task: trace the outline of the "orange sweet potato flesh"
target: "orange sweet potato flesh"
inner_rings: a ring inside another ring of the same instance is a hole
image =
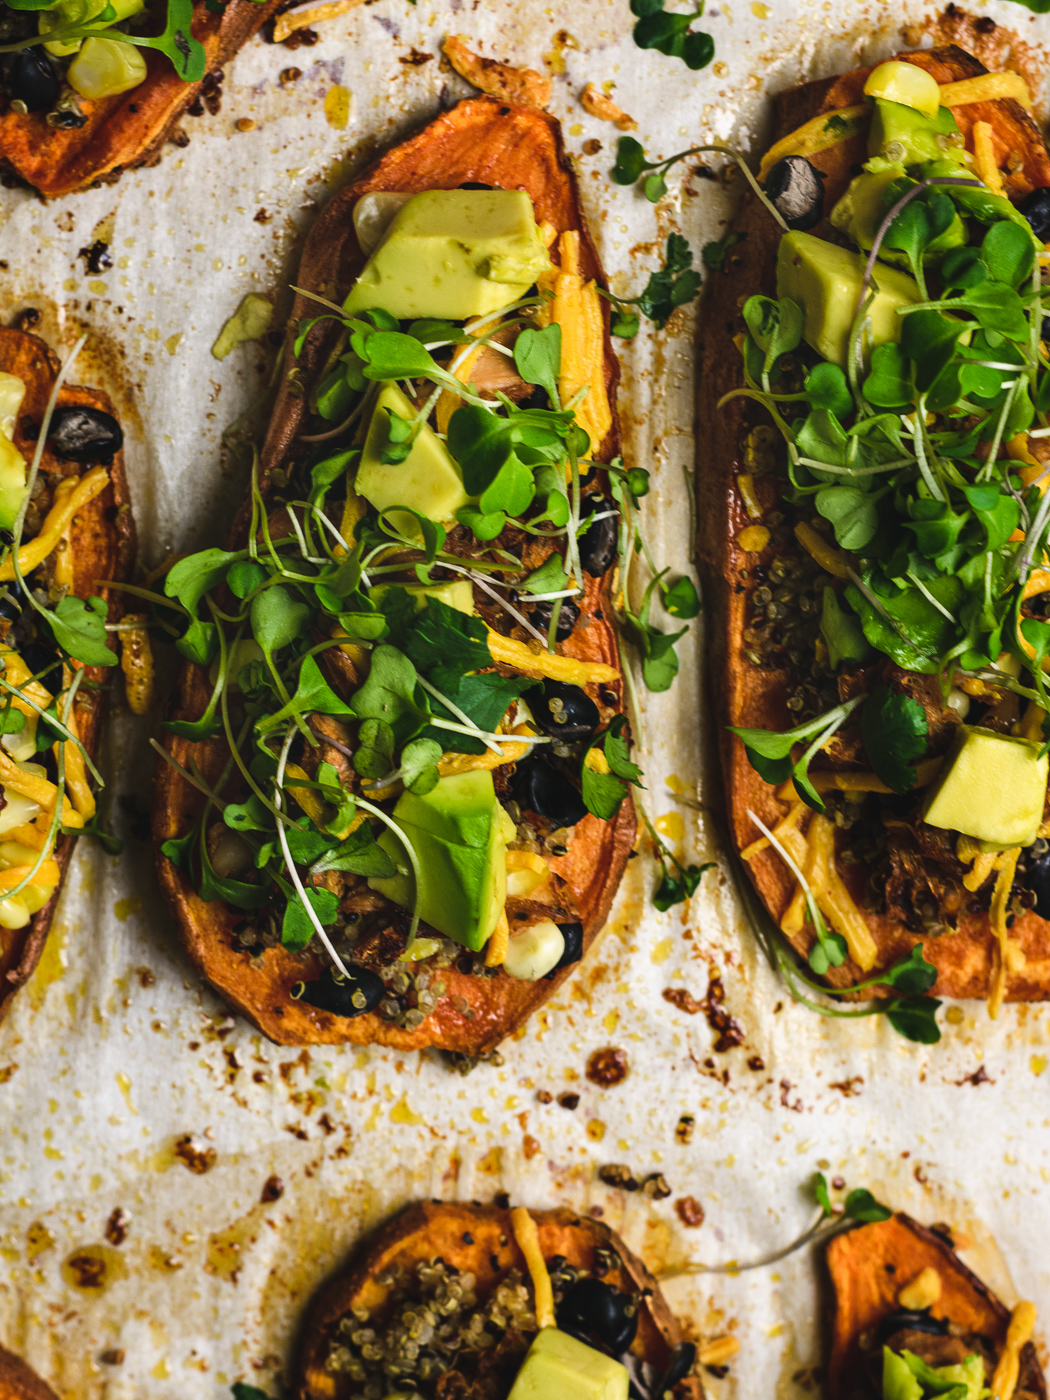
[[[825,1253],[833,1291],[831,1346],[826,1379],[828,1400],[853,1400],[853,1395],[864,1393],[859,1338],[899,1309],[898,1293],[927,1267],[935,1269],[941,1279],[942,1297],[930,1310],[933,1317],[954,1323],[965,1335],[984,1337],[997,1356],[1005,1341],[1010,1311],[963,1263],[945,1240],[901,1212],[884,1221],[858,1228],[832,1239]],[[1018,1390],[1045,1400],[1047,1389],[1032,1343],[1022,1350]]]
[[[158,852],[164,840],[186,833],[200,809],[201,796],[168,765],[160,761],[155,774],[153,808],[159,879],[175,910],[180,940],[192,961],[226,1001],[274,1041],[281,1044],[376,1043],[407,1050],[434,1047],[470,1055],[487,1054],[553,994],[574,969],[564,967],[550,980],[527,982],[501,975],[486,980],[463,974],[454,965],[442,971],[447,993],[419,1028],[410,1031],[371,1014],[352,1019],[337,1017],[288,996],[295,981],[317,977],[323,963],[315,956],[303,961],[280,948],[267,950],[256,969],[231,934],[239,916],[220,902],[204,902],[184,876]],[[559,231],[578,230],[581,274],[604,285],[604,277],[585,224],[573,175],[566,161],[557,122],[545,113],[483,98],[463,101],[369,167],[327,206],[307,241],[296,285],[340,301],[364,263],[350,214],[357,199],[370,191],[417,191],[454,188],[469,182],[525,189],[533,200],[537,221],[547,220]],[[570,854],[550,864],[568,884],[579,908],[586,953],[606,919],[636,836],[636,815],[628,799],[613,820],[604,824],[589,814],[576,828]],[[262,453],[262,491],[268,492],[271,472],[291,459],[305,408],[304,398],[288,392],[287,373],[298,363],[308,384],[323,366],[331,344],[330,322],[314,328],[297,363],[288,339],[283,380]],[[588,581],[586,602],[580,607],[592,620],[558,648],[562,654],[618,666],[617,642],[609,620],[611,575]],[[210,689],[200,669],[187,665],[180,676],[170,718],[197,718],[204,710]],[[223,746],[168,740],[168,749],[184,767],[192,754],[205,774],[217,775],[226,760]],[[620,370],[610,343],[606,308],[606,384],[613,405]],[[614,409],[613,424],[599,454],[606,461],[619,451],[619,422]],[[318,304],[298,295],[289,325],[318,314]],[[249,517],[243,509],[233,532],[234,549],[242,544]],[[610,687],[623,705],[620,681]]]
[[[88,121],[82,128],[65,130],[49,127],[44,113],[20,114],[9,110],[0,115],[0,166],[15,173],[45,196],[57,197],[117,178],[123,169],[155,162],[183,112],[196,96],[202,84],[182,82],[167,57],[151,49],[138,49],[147,62],[148,76],[136,89],[96,101],[78,99]],[[223,67],[279,7],[283,0],[231,0],[221,14],[211,13],[202,0],[194,5],[193,36],[204,46],[208,73]]]
[[[117,453],[109,469],[110,485],[76,515],[71,535],[74,563],[73,591],[78,597],[102,596],[109,605],[108,621],[118,621],[123,609],[119,591],[97,587],[97,580],[126,581],[134,563],[135,537],[122,453]],[[59,366],[53,354],[41,338],[11,329],[0,329],[0,371],[18,376],[26,384],[26,393],[13,440],[28,461],[36,444],[23,435],[23,424],[41,422]],[[59,836],[54,855],[63,876],[54,895],[23,930],[0,930],[0,1019],[4,1015],[19,987],[29,979],[42,954],[77,837]],[[82,685],[74,705],[80,737],[93,757],[97,753],[105,710],[105,687],[112,676],[106,668],[86,667],[86,680],[99,683],[99,689]],[[113,414],[113,406],[104,392],[67,385],[59,392],[57,407],[81,404]],[[83,475],[89,468],[57,459],[45,448],[40,469],[48,475]],[[51,690],[54,682],[44,681]]]
[[[476,1275],[478,1301],[486,1299],[509,1270],[516,1269],[528,1281],[528,1271],[511,1229],[510,1211],[489,1206],[428,1202],[411,1205],[370,1238],[346,1271],[339,1274],[324,1288],[310,1310],[303,1329],[293,1385],[294,1400],[347,1400],[354,1390],[350,1379],[324,1370],[333,1332],[352,1306],[363,1306],[380,1315],[393,1290],[379,1283],[377,1277],[392,1268],[400,1268],[406,1276],[421,1262],[441,1258],[446,1264]],[[631,1352],[658,1370],[664,1370],[683,1336],[653,1276],[609,1227],[589,1217],[562,1209],[530,1212],[537,1225],[544,1260],[560,1254],[576,1269],[593,1269],[596,1248],[613,1251],[620,1264],[603,1277],[617,1289],[643,1292],[638,1334]],[[703,1400],[704,1392],[699,1376],[691,1376],[675,1389],[675,1400]]]
[[[57,1400],[55,1394],[23,1360],[0,1346],[0,1400]]]
[[[712,691],[732,838],[739,850],[759,835],[746,813],[749,807],[770,827],[788,810],[749,764],[743,746],[724,726],[789,728],[786,673],[756,669],[743,656],[751,568],[774,557],[775,546],[760,556],[743,552],[734,541],[750,521],[734,481],[737,473],[747,472],[743,450],[749,430],[770,420],[760,406],[738,398],[719,410],[720,397],[743,384],[741,357],[731,341],[744,328],[737,299],[756,292],[775,297],[775,264],[781,230],[757,199],[748,196],[732,226],[747,237],[732,250],[727,271],[709,279],[699,393],[699,417],[704,429],[698,462],[699,550],[712,626]],[[937,995],[957,998],[987,997],[997,949],[987,914],[965,912],[956,931],[925,939],[925,957],[938,967]],[[1005,182],[1014,199],[1050,183],[1050,158],[1037,128],[1022,107],[1011,99],[956,107],[953,114],[965,135],[979,119],[992,124],[997,152],[1020,152],[1024,162]],[[858,103],[869,68],[787,90],[776,98],[774,141],[791,132],[816,115]],[[1050,997],[1050,923],[1027,911],[1010,928],[1028,958],[1024,970],[1010,975],[1007,1000],[1041,1000]],[[866,160],[866,135],[859,135],[816,154],[811,161],[825,176],[825,215],[848,186],[855,164]],[[768,910],[779,921],[796,883],[779,856],[767,850],[748,863],[749,875]],[[942,84],[985,72],[978,60],[953,45],[899,56],[928,70]],[[865,913],[878,949],[877,967],[887,967],[910,950],[919,938],[889,916]],[[840,987],[859,980],[860,970],[850,960],[827,979]],[[774,509],[774,478],[755,478],[765,510]],[[809,936],[805,931],[794,941],[800,954],[808,950]],[[829,231],[823,225],[813,230],[819,237]],[[839,869],[849,884],[849,869]]]

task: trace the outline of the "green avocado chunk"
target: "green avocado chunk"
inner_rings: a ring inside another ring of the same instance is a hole
[[[474,614],[473,587],[468,579],[464,578],[431,586],[402,584],[390,585],[374,585],[370,591],[370,598],[378,605],[383,595],[392,587],[398,587],[414,599],[417,612],[422,612],[430,599],[435,599],[460,612],[469,616]]]
[[[407,458],[399,463],[382,463],[382,454],[389,441],[391,416],[395,414],[403,420],[413,420],[417,414],[415,408],[396,384],[389,383],[380,391],[368,431],[355,482],[355,490],[381,512],[399,505],[414,510],[423,517],[438,522],[454,519],[456,511],[469,502],[458,466],[428,423],[421,426]],[[411,517],[395,518],[393,523],[411,535],[417,528]]]
[[[513,835],[513,827],[497,800],[490,770],[478,770],[441,778],[430,792],[420,797],[406,791],[395,806],[393,817],[411,843],[420,865],[420,918],[440,932],[475,952],[482,949],[490,936],[506,901],[506,843]],[[414,877],[400,839],[389,829],[378,840],[397,865],[398,873],[389,879],[369,879],[369,886],[405,909],[414,908]]]
[[[627,1400],[629,1385],[628,1372],[622,1364],[556,1328],[548,1327],[538,1332],[512,1387],[508,1400]]]
[[[870,251],[878,231],[889,210],[884,198],[887,187],[906,173],[902,164],[887,163],[877,171],[866,171],[855,177],[845,193],[835,205],[830,216],[832,225],[844,233],[863,251]],[[923,256],[924,263],[936,262],[949,249],[963,245],[966,240],[966,228],[959,214],[955,212],[951,225],[926,246]],[[908,266],[905,253],[889,249],[883,242],[878,255],[880,260],[902,266]]]
[[[0,372],[0,529],[12,529],[26,493],[27,475],[25,459],[12,440],[18,413],[25,395],[25,384],[19,377]]]
[[[952,146],[962,146],[961,135],[950,107],[942,106],[935,117],[931,118],[910,106],[876,97],[869,135],[869,157],[884,156],[907,167],[925,161],[942,159]]]
[[[908,1349],[899,1354],[884,1346],[882,1388],[883,1400],[932,1400],[937,1397],[947,1400],[980,1400],[987,1392],[984,1387],[985,1371],[983,1359],[975,1353],[968,1355],[961,1364],[932,1368]]]
[[[777,296],[794,300],[804,311],[804,339],[825,359],[846,368],[849,341],[863,280],[866,258],[806,233],[793,231],[781,237],[777,268]],[[877,279],[879,290],[869,309],[873,346],[899,340],[902,322],[897,313],[898,307],[915,304],[922,296],[913,278],[892,268],[879,267]]]
[[[932,826],[957,831],[1000,850],[1031,845],[1037,838],[1043,815],[1050,761],[1047,755],[1039,758],[1039,743],[975,726],[961,726],[936,783],[927,796],[923,819]]]
[[[343,304],[349,314],[380,306],[400,320],[427,317],[457,320],[488,314],[521,299],[541,274],[549,270],[550,261],[527,193],[515,190],[431,190],[416,195],[396,214]]]

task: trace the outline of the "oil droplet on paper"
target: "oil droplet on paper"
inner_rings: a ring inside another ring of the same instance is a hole
[[[675,842],[683,841],[685,834],[685,825],[683,817],[678,812],[671,812],[658,817],[655,822],[655,826],[658,832],[669,840]]]
[[[56,1242],[55,1237],[42,1222],[37,1221],[30,1224],[26,1231],[26,1254],[28,1263],[32,1263],[42,1254],[53,1248]]]
[[[67,924],[55,922],[52,926],[35,972],[27,988],[27,993],[34,1011],[39,1011],[43,1004],[48,988],[62,976],[67,966],[65,947],[68,931]]]
[[[325,95],[324,108],[326,120],[331,127],[338,130],[346,129],[350,123],[352,112],[353,95],[349,89],[342,85],[334,85]]]
[[[137,896],[131,896],[117,900],[114,905],[114,914],[119,921],[123,922],[141,910],[142,904],[141,898]]]
[[[71,1253],[62,1264],[62,1276],[69,1286],[88,1293],[102,1293],[113,1281],[127,1276],[127,1266],[118,1252],[104,1245],[87,1245]]]
[[[424,1116],[416,1113],[409,1108],[406,1096],[404,1094],[391,1110],[389,1115],[391,1122],[411,1126],[421,1126],[427,1121]]]
[[[134,1115],[138,1116],[138,1111],[132,1102],[130,1094],[132,1081],[129,1076],[122,1072],[116,1072],[115,1079],[117,1084],[124,1098],[126,1104],[130,1112]]]

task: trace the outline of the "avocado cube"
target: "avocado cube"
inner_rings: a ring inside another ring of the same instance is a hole
[[[6,373],[0,373],[0,528],[9,529],[13,526],[25,495],[27,476],[25,459],[12,440],[19,411],[25,395],[25,384],[19,377]]]
[[[440,932],[476,952],[482,948],[490,937],[506,901],[506,831],[502,808],[496,798],[491,771],[477,770],[440,779],[429,793],[419,796],[406,791],[395,806],[393,817],[411,843],[420,867],[420,918]],[[397,865],[397,874],[389,879],[370,879],[369,886],[403,908],[413,909],[415,889],[412,868],[399,838],[389,829],[378,840]]]
[[[416,418],[416,409],[396,384],[389,383],[380,391],[368,431],[355,482],[355,490],[379,511],[399,506],[406,507],[435,522],[453,519],[457,510],[469,502],[458,466],[428,423],[422,425],[406,459],[398,463],[383,463],[380,457],[389,440],[391,413],[407,421]],[[409,515],[393,518],[393,523],[410,536],[417,533],[417,526]]]
[[[804,311],[804,339],[824,358],[846,369],[849,341],[863,280],[866,258],[806,233],[792,231],[781,237],[777,268],[777,297],[793,299]],[[874,346],[899,340],[902,324],[897,308],[916,303],[922,298],[917,284],[909,275],[881,265],[875,275],[879,290],[868,311],[871,323],[871,342]]]
[[[395,216],[346,299],[344,309],[351,314],[379,306],[399,319],[427,317],[460,320],[491,313],[523,297],[539,276],[551,267],[528,194],[517,190],[432,190],[415,195]]]
[[[924,820],[932,826],[956,831],[1000,849],[1031,845],[1036,839],[1042,822],[1050,762],[1047,756],[1039,757],[1040,743],[974,726],[962,726],[937,780],[926,799]]]
[[[905,174],[902,164],[886,163],[882,169],[863,172],[852,180],[846,192],[835,205],[830,216],[832,225],[844,233],[863,251],[869,251],[889,209],[885,199],[887,187]],[[966,226],[956,212],[947,229],[928,244],[923,253],[923,263],[936,262],[951,248],[963,245],[966,241]],[[879,259],[903,267],[908,265],[904,252],[889,249],[885,242],[880,246]]]
[[[932,118],[910,106],[894,101],[876,98],[869,134],[869,157],[884,156],[889,147],[900,148],[890,152],[890,158],[905,166],[944,159],[949,143],[949,138],[961,136],[950,107],[940,107]]]
[[[473,586],[468,579],[464,578],[431,586],[404,584],[372,586],[369,596],[378,606],[383,595],[392,587],[401,587],[415,602],[417,612],[421,612],[432,598],[468,616],[474,614]]]
[[[627,1400],[630,1378],[624,1365],[556,1328],[548,1327],[538,1333],[513,1384],[508,1400]]]

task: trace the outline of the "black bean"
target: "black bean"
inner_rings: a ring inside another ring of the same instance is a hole
[[[596,578],[604,575],[616,560],[618,541],[619,517],[611,500],[597,493],[590,493],[581,501],[581,520],[585,521],[590,516],[603,516],[604,518],[593,521],[579,539],[579,551],[582,568],[589,575]]]
[[[935,1318],[926,1310],[900,1310],[889,1315],[880,1321],[877,1331],[878,1339],[881,1344],[895,1333],[902,1330],[918,1331],[934,1335],[948,1335],[948,1320]]]
[[[672,1356],[667,1372],[654,1390],[654,1397],[662,1398],[665,1393],[671,1390],[691,1372],[696,1358],[696,1347],[693,1343],[685,1342],[678,1346]]]
[[[583,819],[587,810],[578,791],[563,773],[538,756],[518,764],[512,783],[512,792],[519,805],[532,811],[552,822],[555,827],[573,827]]]
[[[84,463],[110,463],[123,444],[123,431],[115,418],[106,412],[85,406],[76,406],[56,409],[52,417],[47,441],[53,453],[63,459]]]
[[[542,691],[530,693],[537,698],[530,700],[530,709],[538,725],[544,733],[570,744],[592,736],[601,721],[597,706],[581,687],[548,679],[543,684]]]
[[[565,641],[571,635],[580,615],[579,605],[571,598],[562,598],[555,637],[556,641]],[[530,620],[534,626],[545,632],[549,632],[556,600],[545,600],[533,605]]]
[[[1028,221],[1037,239],[1041,242],[1050,241],[1050,188],[1044,187],[1033,190],[1020,204],[1018,209]]]
[[[557,971],[561,968],[575,964],[581,960],[583,952],[583,940],[584,932],[582,923],[575,922],[559,925],[565,944],[563,954],[552,970],[547,975],[547,980],[552,979]]]
[[[378,1006],[386,991],[383,981],[375,972],[360,966],[351,966],[349,978],[343,979],[331,969],[325,971],[319,980],[307,983],[297,983],[293,989],[293,997],[339,1017],[349,1019],[371,1012]],[[363,994],[363,1004],[358,1004]]]
[[[42,47],[31,47],[22,50],[13,56],[13,61],[6,66],[5,85],[11,99],[23,103],[28,113],[48,110],[57,100],[60,90],[60,82],[50,58]]]
[[[766,192],[790,229],[806,231],[818,224],[823,216],[824,192],[821,175],[810,162],[800,155],[786,157],[773,166],[765,180]]]
[[[1029,862],[1025,883],[1035,896],[1035,911],[1041,918],[1050,919],[1050,853],[1040,859]]]
[[[558,1327],[582,1340],[593,1337],[615,1355],[620,1355],[629,1348],[637,1332],[638,1316],[636,1300],[594,1277],[581,1278],[567,1291],[557,1312]]]

